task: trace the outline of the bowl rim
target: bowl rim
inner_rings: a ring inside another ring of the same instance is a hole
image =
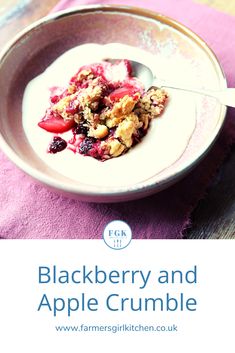
[[[164,189],[185,176],[204,158],[215,142],[223,126],[226,117],[227,107],[217,103],[220,108],[220,112],[218,112],[218,123],[205,144],[198,152],[196,157],[192,160],[184,162],[178,169],[176,173],[172,172],[163,180],[156,182],[152,176],[148,182],[139,182],[131,186],[114,187],[107,189],[96,186],[82,184],[82,188],[79,188],[79,182],[77,185],[67,182],[56,180],[33,167],[20,158],[17,154],[8,144],[0,131],[0,147],[7,157],[19,168],[34,179],[50,187],[67,193],[90,198],[90,201],[95,201],[96,197],[112,198],[112,202],[116,197],[119,201],[122,196],[126,196],[126,200],[129,200],[151,194]],[[64,17],[79,14],[87,14],[96,12],[123,13],[145,18],[168,25],[186,36],[192,40],[204,50],[210,59],[218,76],[222,88],[227,88],[226,76],[216,55],[203,39],[190,29],[176,20],[157,12],[150,10],[132,6],[120,5],[81,5],[53,13],[41,18],[26,27],[14,36],[3,48],[0,52],[0,67],[5,58],[14,46],[26,35],[32,30],[51,22],[59,20]],[[88,186],[89,190],[85,189],[84,185]]]

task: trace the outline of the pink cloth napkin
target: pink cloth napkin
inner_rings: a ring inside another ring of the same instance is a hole
[[[235,110],[229,110],[223,131],[210,153],[193,172],[184,179],[172,187],[156,195],[138,201],[115,204],[103,204],[85,203],[62,197],[48,190],[43,186],[37,184],[15,167],[4,155],[0,152],[0,237],[8,239],[17,238],[101,238],[104,227],[110,221],[117,219],[125,220],[132,229],[134,238],[165,238],[170,239],[181,238],[185,228],[190,226],[190,214],[204,194],[213,177],[235,139]],[[217,11],[205,6],[193,3],[189,0],[159,0],[139,1],[135,0],[123,1],[113,0],[97,1],[61,0],[54,10],[60,10],[67,7],[85,4],[104,3],[108,4],[119,3],[148,8],[172,17],[186,25],[202,37],[208,43],[218,56],[226,75],[229,85],[234,87],[235,59],[235,18]]]

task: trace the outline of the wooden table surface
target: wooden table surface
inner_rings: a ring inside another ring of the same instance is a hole
[[[213,184],[208,191],[204,200],[200,201],[198,206],[192,214],[192,227],[184,237],[190,239],[200,238],[213,239],[235,238],[235,146],[224,163],[220,171]],[[0,47],[8,41],[15,33],[34,21],[47,14],[56,4],[59,0],[49,0],[45,1],[31,0],[0,0]],[[235,15],[235,0],[193,0],[195,1],[209,5],[227,13]],[[9,7],[12,11],[7,11]]]

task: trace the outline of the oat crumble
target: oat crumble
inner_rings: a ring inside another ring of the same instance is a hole
[[[54,153],[62,151],[61,146],[65,146],[75,152],[104,161],[114,157],[117,157],[125,153],[134,145],[139,142],[147,132],[152,119],[158,117],[164,110],[168,96],[164,90],[157,88],[152,88],[146,92],[141,82],[136,78],[132,76],[132,70],[129,60],[121,60],[114,64],[107,62],[103,62],[82,67],[71,79],[67,88],[63,90],[59,89],[53,89],[50,101],[50,106],[46,111],[45,115],[38,125],[42,128],[50,132],[59,134],[61,140],[64,132],[71,130],[72,132],[71,138],[63,143],[54,138],[48,149],[48,153]],[[121,73],[119,79],[112,79],[112,69],[116,69],[118,64]],[[57,145],[61,147],[57,152],[53,141],[57,141]]]

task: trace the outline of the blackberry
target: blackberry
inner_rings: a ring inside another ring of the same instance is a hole
[[[82,134],[87,135],[88,129],[89,128],[82,123],[79,124],[77,124],[74,128],[73,130],[74,134]]]
[[[58,136],[54,136],[52,141],[48,148],[48,152],[54,154],[63,150],[67,147],[67,142],[65,140]]]
[[[142,139],[146,134],[147,131],[142,128],[139,128],[138,131],[138,138]]]
[[[140,142],[145,135],[146,135],[147,131],[147,130],[142,129],[144,128],[140,128],[136,131],[138,132],[134,135],[133,136],[133,146]]]
[[[92,149],[94,144],[96,141],[95,139],[91,137],[91,138],[88,137],[84,139],[80,145],[79,152],[82,154],[86,154]]]

